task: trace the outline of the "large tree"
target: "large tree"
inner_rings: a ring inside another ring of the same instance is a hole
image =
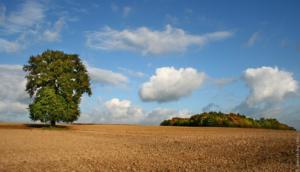
[[[39,55],[31,56],[27,64],[22,68],[28,74],[26,75],[27,81],[26,90],[33,100],[29,106],[30,118],[35,121],[39,120],[42,122],[50,122],[51,126],[55,126],[55,122],[72,122],[78,119],[80,113],[79,106],[82,94],[86,93],[90,96],[92,94],[90,86],[90,79],[88,75],[87,70],[77,54],[66,54],[61,51],[56,51],[48,50]]]

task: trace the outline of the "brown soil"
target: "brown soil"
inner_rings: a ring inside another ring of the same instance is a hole
[[[300,132],[275,130],[253,129],[225,128],[200,128],[178,127],[144,126],[122,125],[69,125],[65,128],[53,129],[48,129],[19,124],[0,124],[0,171],[119,171],[296,171],[296,136]]]

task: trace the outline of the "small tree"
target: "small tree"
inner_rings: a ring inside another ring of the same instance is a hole
[[[79,115],[80,115],[79,106],[82,94],[86,93],[91,96],[90,80],[86,69],[77,54],[65,54],[64,52],[47,50],[40,55],[30,57],[28,64],[23,67],[24,71],[28,73],[26,74],[27,81],[26,90],[30,96],[34,100],[29,106],[30,118],[35,121],[39,120],[42,122],[50,122],[51,126],[55,126],[55,122],[72,122],[78,119]]]

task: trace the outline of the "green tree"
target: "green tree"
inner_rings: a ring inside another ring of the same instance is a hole
[[[26,74],[27,81],[26,90],[30,96],[34,100],[29,106],[30,118],[35,121],[39,120],[42,122],[50,122],[51,126],[55,126],[55,122],[72,122],[78,119],[79,115],[80,115],[79,106],[82,94],[86,93],[90,96],[92,94],[90,86],[90,79],[86,69],[77,54],[66,54],[61,51],[56,51],[48,50],[39,55],[31,56],[28,62],[28,64],[24,65],[23,70],[28,73]]]

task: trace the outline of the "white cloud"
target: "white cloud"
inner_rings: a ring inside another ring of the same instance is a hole
[[[199,72],[193,68],[184,68],[176,69],[173,67],[164,67],[156,69],[155,75],[151,76],[150,80],[142,85],[141,90],[140,88],[139,94],[140,98],[144,101],[151,101],[164,102],[177,100],[182,97],[190,95],[192,92],[201,86],[205,79],[205,75],[203,72]]]
[[[131,101],[127,100],[121,100],[117,98],[112,99],[105,102],[101,105],[94,109],[89,113],[85,113],[80,117],[79,122],[109,123],[124,123],[129,124],[138,123],[144,118],[145,114],[144,110],[142,108],[132,105]]]
[[[28,119],[28,113],[27,109],[30,99],[28,95],[25,90],[26,86],[25,72],[22,69],[22,65],[6,65],[0,64],[0,121],[23,121]],[[104,84],[117,85],[121,85],[127,82],[127,78],[121,74],[112,72],[112,71],[87,66],[87,68],[91,76],[92,82]],[[109,105],[107,102],[106,107],[108,110],[105,111],[105,115],[109,117],[109,113],[114,104]],[[128,113],[135,113],[139,110],[130,106]],[[120,101],[120,105],[126,105],[126,101]]]
[[[293,78],[293,74],[287,71],[281,70],[276,67],[262,67],[258,68],[250,68],[245,70],[243,78],[250,90],[250,92],[248,96],[245,100],[231,110],[233,111],[248,115],[257,119],[262,117],[267,118],[275,118],[282,122],[286,123],[292,126],[299,128],[299,125],[297,125],[292,121],[299,121],[300,118],[295,107],[290,108],[289,104],[292,102],[298,102],[299,97],[297,96],[298,86],[298,82]],[[290,95],[297,95],[295,96],[288,96]],[[297,98],[293,100],[290,98]]]
[[[105,102],[98,103],[94,108],[88,112],[83,112],[79,118],[78,122],[89,123],[99,123],[130,124],[141,124],[158,125],[164,120],[169,119],[173,117],[189,117],[192,113],[186,109],[181,110],[177,110],[165,108],[157,108],[149,112],[145,111],[143,108],[133,105],[131,101],[126,99],[122,100],[117,98],[112,99]]]
[[[259,32],[254,32],[250,37],[247,42],[247,46],[250,47],[254,45],[259,38],[260,34]]]
[[[257,103],[265,101],[279,101],[284,99],[287,95],[291,94],[296,93],[298,89],[298,85],[297,81],[293,78],[293,74],[283,70],[279,70],[276,66],[275,68],[269,67],[261,67],[259,68],[248,68],[244,73],[244,78],[247,84],[250,89],[250,94],[246,101],[250,105],[254,105]]]
[[[117,73],[112,71],[99,68],[93,67],[90,66],[86,64],[88,72],[91,78],[92,82],[103,84],[116,85],[123,85],[127,83],[128,82],[128,78],[122,74],[121,73]]]
[[[210,42],[224,39],[230,37],[233,33],[226,31],[224,31],[209,33],[202,35],[194,35],[186,33],[184,30],[167,25],[165,29],[161,31],[157,30],[152,30],[146,27],[141,27],[134,30],[129,30],[125,29],[120,31],[107,27],[100,31],[89,32],[86,36],[87,36],[87,46],[91,48],[105,50],[126,50],[130,51],[139,52],[144,55],[149,54],[157,55],[169,53],[174,53],[183,52],[189,47],[193,45],[200,47]]]
[[[144,117],[144,110],[138,107],[132,106],[131,101],[127,100],[120,100],[116,98],[114,98],[110,100],[106,102],[105,102],[104,106],[106,111],[105,114],[111,118],[112,122],[129,123],[135,123],[139,121]]]
[[[14,102],[6,101],[8,102],[2,101],[0,101],[0,109],[1,115],[10,115],[21,114],[26,115],[27,110],[26,109],[28,108],[28,104],[26,104],[18,102]]]
[[[23,48],[22,47],[17,41],[9,41],[5,39],[1,38],[0,39],[0,52],[10,53],[14,53],[19,51]]]
[[[28,107],[29,97],[25,91],[26,81],[25,77],[25,73],[22,70],[22,66],[18,65],[0,65],[0,115],[1,115],[0,119],[3,119],[3,115],[12,115],[19,114],[24,115],[28,114],[26,108]]]
[[[61,18],[57,20],[54,25],[53,29],[48,29],[43,32],[43,36],[42,39],[44,39],[46,41],[51,42],[55,42],[59,40],[60,40],[60,34],[63,27],[65,23],[64,19],[62,18]]]

